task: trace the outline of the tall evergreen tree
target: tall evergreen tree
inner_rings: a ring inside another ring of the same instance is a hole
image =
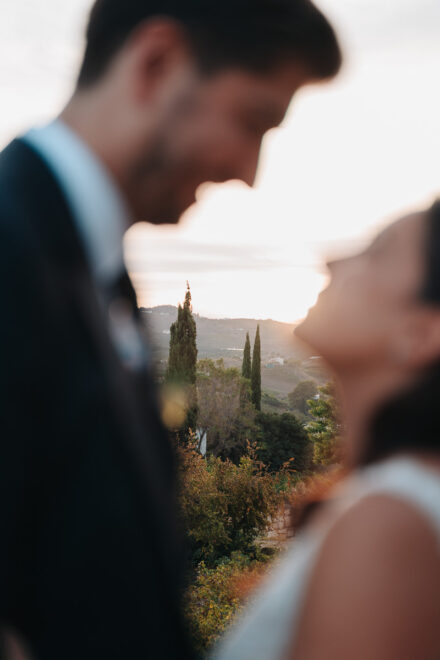
[[[187,289],[183,306],[179,304],[177,320],[170,326],[170,343],[167,376],[167,382],[195,384],[196,379],[197,348],[196,343],[196,324],[192,312],[190,285],[187,282]]]
[[[261,410],[261,347],[259,326],[258,324],[256,333],[253,351],[251,373],[251,400],[257,410]]]
[[[196,324],[193,316],[189,283],[187,283],[187,289],[183,306],[179,304],[177,320],[170,326],[170,343],[168,365],[166,376],[166,383],[183,388],[187,402],[187,413],[185,421],[178,434],[182,440],[187,439],[190,428],[193,432],[196,430],[197,416],[196,373],[197,358],[196,331]]]
[[[242,368],[242,377],[251,380],[251,348],[249,334],[250,333],[246,333],[246,339],[244,349]]]

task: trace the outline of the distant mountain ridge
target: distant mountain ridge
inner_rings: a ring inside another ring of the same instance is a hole
[[[295,325],[267,319],[261,320],[257,319],[235,318],[212,319],[194,314],[197,327],[197,342],[199,358],[233,358],[241,357],[241,352],[244,347],[246,332],[249,332],[252,345],[258,324],[260,328],[262,348],[262,358],[266,360],[278,357],[286,359],[291,358],[303,359],[308,356],[293,334]],[[169,305],[163,305],[155,307],[140,309],[141,317],[148,329],[153,347],[155,358],[161,360],[166,360],[168,356],[169,340],[169,329],[171,325],[177,318],[177,307]]]

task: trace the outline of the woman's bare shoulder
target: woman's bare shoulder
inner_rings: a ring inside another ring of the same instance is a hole
[[[310,580],[295,646],[288,657],[292,660],[306,660],[319,657],[342,660],[350,658],[384,660],[409,660],[416,657],[420,660],[440,657],[438,627],[440,620],[440,561],[438,537],[429,520],[410,502],[388,494],[372,494],[363,498],[355,504],[336,521],[325,539]]]

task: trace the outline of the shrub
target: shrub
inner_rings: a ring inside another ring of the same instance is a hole
[[[267,529],[269,517],[275,512],[283,496],[274,478],[264,470],[264,466],[256,460],[254,448],[250,448],[250,453],[242,457],[238,465],[212,456],[205,458],[192,449],[180,448],[181,466],[181,505],[193,563],[204,561],[208,567],[212,567],[222,559],[238,551],[254,558],[259,554],[255,542]]]
[[[241,554],[237,553],[214,568],[208,568],[203,561],[197,568],[195,580],[186,593],[185,604],[185,609],[191,635],[197,651],[202,653],[215,642],[240,612],[250,588],[258,581],[264,568],[264,564],[256,561],[252,562]]]
[[[298,421],[294,415],[287,413],[280,415],[273,413],[259,413],[256,419],[259,428],[258,437],[258,455],[271,471],[281,471],[285,465],[290,463],[290,468],[300,472],[307,471],[311,465],[312,447],[303,425]]]

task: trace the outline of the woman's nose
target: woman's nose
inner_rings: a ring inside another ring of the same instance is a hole
[[[350,257],[346,258],[332,259],[326,262],[326,266],[330,275],[333,277],[336,273],[340,271],[342,266],[348,262],[350,261]]]
[[[339,260],[333,259],[332,260],[328,260],[326,263],[326,267],[331,275],[334,271],[336,267],[339,262]]]

